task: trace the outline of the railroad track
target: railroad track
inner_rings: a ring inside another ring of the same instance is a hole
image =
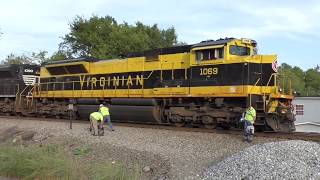
[[[142,128],[157,129],[188,132],[210,133],[223,134],[227,134],[237,136],[242,136],[243,134],[244,133],[240,130],[235,129],[227,130],[213,129],[209,129],[189,127],[178,127],[167,125],[150,124],[132,123],[114,122],[112,123],[116,126],[120,126],[129,127]],[[293,140],[302,140],[309,141],[320,142],[320,133],[306,132],[294,132],[290,133],[278,132],[256,132],[254,136],[257,137],[273,138]],[[20,119],[26,120],[49,121],[70,123],[70,121],[66,119],[41,118],[32,117],[10,116],[0,116],[0,120],[3,119],[17,119],[17,117]],[[84,124],[88,123],[88,121],[80,120],[75,120],[71,122],[74,123],[80,123]]]

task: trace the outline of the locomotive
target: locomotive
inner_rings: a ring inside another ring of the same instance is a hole
[[[1,109],[0,113],[8,115],[14,114],[23,111],[26,107],[26,97],[33,87],[34,84],[38,82],[40,71],[40,66],[36,65],[22,65],[15,64],[11,65],[4,65],[0,66],[0,109]]]
[[[292,111],[291,104],[293,97],[291,89],[285,93],[279,86],[276,66],[277,60],[277,55],[257,55],[257,42],[250,39],[243,39],[227,38],[223,39],[203,41],[196,44],[149,50],[143,52],[129,53],[125,58],[102,60],[88,57],[49,62],[41,66],[39,82],[34,83],[33,87],[26,98],[28,113],[45,116],[68,117],[68,104],[73,103],[77,108],[77,114],[81,117],[87,117],[90,111],[96,111],[100,103],[109,103],[111,114],[113,120],[161,124],[167,124],[179,126],[192,126],[210,128],[220,127],[226,129],[233,127],[240,128],[239,120],[246,107],[252,106],[257,110],[256,128],[265,131],[278,131],[289,132],[295,130],[294,122],[295,118]]]

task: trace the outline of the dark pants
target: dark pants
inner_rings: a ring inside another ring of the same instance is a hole
[[[252,126],[252,123],[250,121],[244,120],[244,130],[248,129],[247,128],[247,126]]]
[[[249,131],[249,134],[248,134],[247,129],[248,126],[253,126],[253,125],[250,121],[246,120],[244,120],[244,134],[245,136],[248,135],[251,133]]]
[[[110,129],[113,130],[113,124],[112,126],[110,115],[106,115],[108,116],[103,116],[103,122],[107,122]]]

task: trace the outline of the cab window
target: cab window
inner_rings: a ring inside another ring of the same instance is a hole
[[[235,55],[242,56],[246,56],[250,55],[250,48],[242,46],[231,45],[230,48],[230,54]]]
[[[203,61],[219,59],[223,58],[224,50],[223,46],[222,48],[209,49],[201,50],[196,51],[196,60],[199,61]]]

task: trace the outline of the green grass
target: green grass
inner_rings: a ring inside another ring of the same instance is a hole
[[[24,179],[74,179],[78,180],[85,179],[95,179],[99,180],[106,179],[124,180],[129,179],[139,179],[139,171],[136,169],[132,171],[127,170],[123,165],[115,165],[110,162],[101,163],[99,164],[94,162],[88,163],[83,163],[73,155],[68,154],[63,148],[62,146],[53,145],[40,147],[38,146],[28,146],[30,147],[6,145],[8,146],[0,146],[0,176],[13,177]]]

